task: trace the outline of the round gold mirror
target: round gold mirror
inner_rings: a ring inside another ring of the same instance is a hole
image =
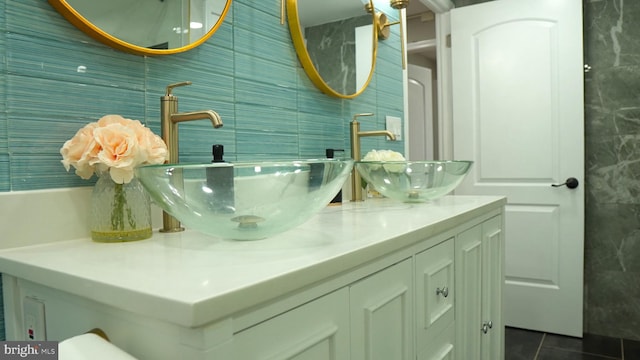
[[[365,5],[373,6],[371,0],[287,0],[287,17],[292,38],[299,60],[310,79],[321,91],[331,96],[349,99],[360,95],[366,88],[372,77],[375,65],[377,48],[377,29],[374,25],[374,14],[367,12]]]
[[[93,0],[48,0],[50,4],[70,22],[88,35],[101,42],[119,50],[140,55],[158,55],[179,53],[196,47],[205,41],[218,29],[227,13],[232,0],[124,0],[97,1]]]

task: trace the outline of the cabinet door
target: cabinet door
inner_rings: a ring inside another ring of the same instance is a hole
[[[415,259],[416,307],[416,328],[417,334],[416,339],[418,351],[434,346],[434,340],[454,322],[454,297],[455,293],[454,280],[454,240],[451,238],[416,255]]]
[[[481,312],[482,288],[482,226],[478,225],[457,235],[455,260],[456,292],[457,297],[455,309],[456,325],[456,343],[460,344],[456,350],[457,358],[461,360],[477,360],[481,358],[481,351],[482,317]]]
[[[333,360],[349,358],[349,330],[348,289],[344,288],[256,325],[233,336],[233,360]]]
[[[483,263],[482,270],[483,276],[482,315],[483,321],[492,325],[487,332],[487,334],[482,336],[482,359],[490,360],[499,359],[504,359],[504,329],[502,315],[502,305],[504,277],[504,253],[502,227],[502,217],[495,217],[488,220],[482,224],[483,248]]]
[[[351,360],[409,360],[414,358],[412,310],[413,305],[412,274],[412,259],[407,259],[368,277],[350,286],[351,332]]]
[[[457,347],[457,355],[459,359],[468,360],[480,359],[485,360],[500,360],[504,358],[504,327],[502,321],[502,288],[504,280],[504,251],[502,233],[502,216],[497,216],[459,234],[456,240],[455,270],[456,274],[456,343],[465,345]]]

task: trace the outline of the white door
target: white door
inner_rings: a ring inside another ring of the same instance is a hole
[[[504,313],[506,325],[582,337],[583,303],[584,173],[582,35],[582,13],[581,0],[501,0],[451,10],[451,20],[454,158],[476,161],[472,170],[456,194],[506,195],[508,199],[506,210],[506,275]],[[563,183],[570,177],[576,178],[581,184],[574,189],[550,186]]]
[[[425,67],[409,64],[408,67],[408,102],[409,106],[408,111],[409,122],[408,137],[409,150],[408,157],[409,160],[433,160],[435,157],[435,131],[433,117],[433,105],[432,76],[431,69]]]

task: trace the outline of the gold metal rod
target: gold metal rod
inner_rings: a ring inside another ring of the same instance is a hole
[[[280,15],[281,15],[280,24],[283,25],[285,24],[285,1],[287,0],[281,0],[281,4]]]
[[[405,44],[404,26],[404,22],[401,20],[399,21],[400,25],[400,31],[401,45],[402,65],[402,69],[405,70],[406,68],[406,63]],[[402,19],[402,15],[401,13],[401,17]]]
[[[360,132],[360,124],[354,116],[354,120],[350,124],[351,152],[353,160],[357,161],[361,160],[361,152],[358,133]],[[355,167],[352,169],[351,190],[352,194],[351,201],[362,201],[361,178]]]

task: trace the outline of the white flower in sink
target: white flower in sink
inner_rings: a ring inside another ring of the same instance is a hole
[[[407,161],[402,154],[398,152],[390,150],[372,150],[367,153],[363,159],[363,161],[380,162],[402,162]],[[388,164],[384,165],[384,169],[391,172],[403,172],[405,168],[405,163],[401,164]]]

